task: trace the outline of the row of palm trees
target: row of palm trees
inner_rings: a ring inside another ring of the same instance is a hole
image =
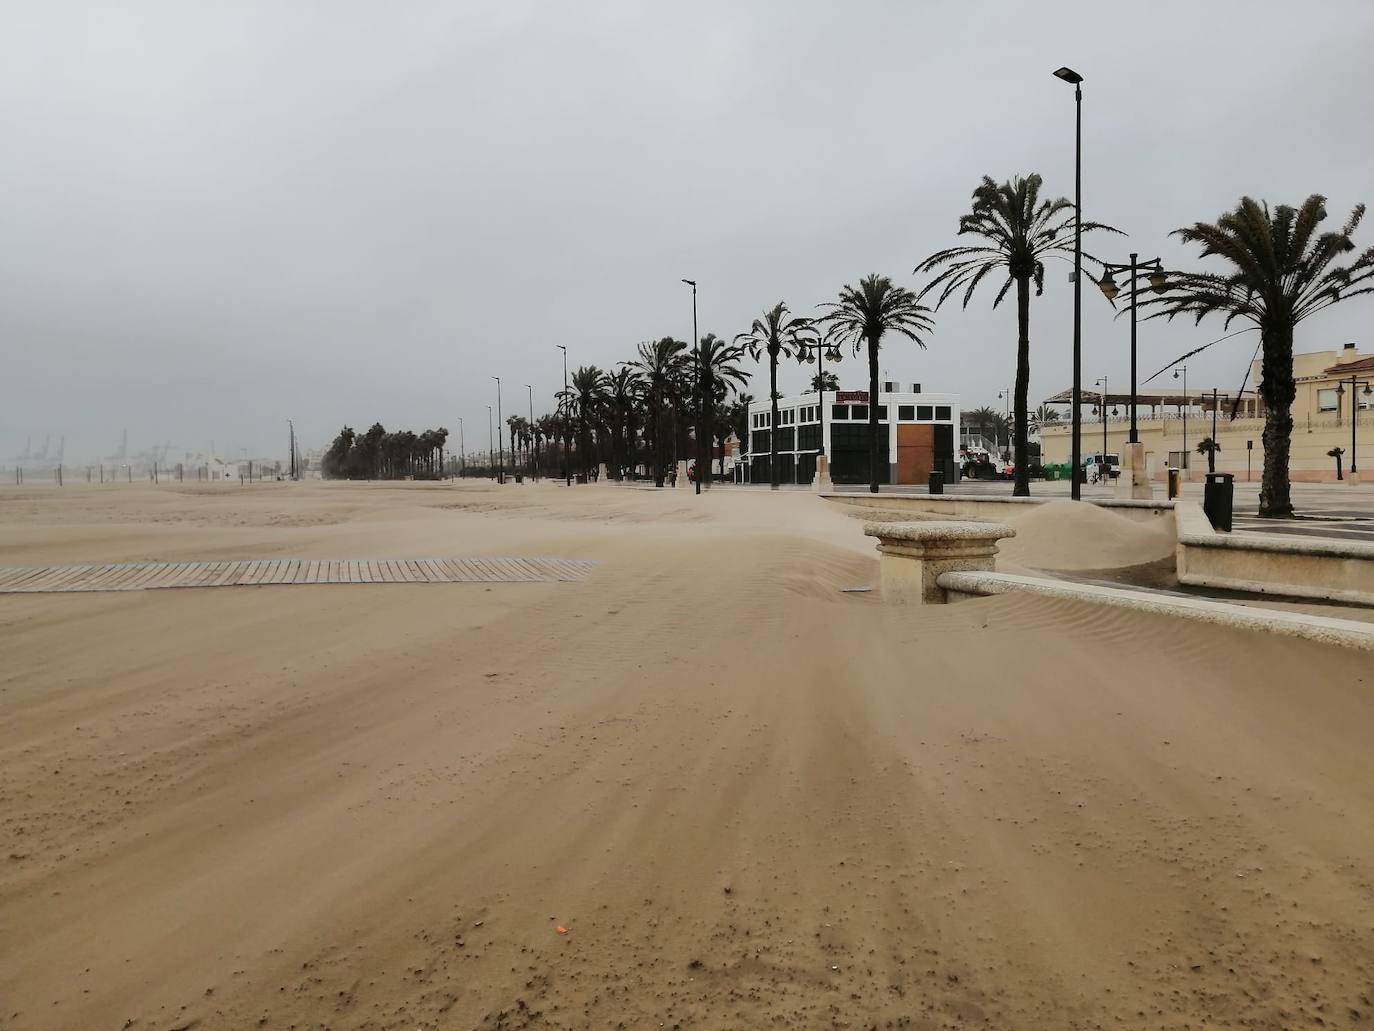
[[[734,432],[746,440],[748,395],[731,398],[749,379],[739,364],[745,355],[768,360],[773,427],[778,426],[778,362],[848,347],[868,360],[870,491],[877,493],[880,479],[878,354],[884,340],[900,336],[925,349],[937,311],[954,297],[966,308],[985,279],[999,285],[991,304],[995,310],[1013,289],[1016,307],[1016,368],[1012,407],[1015,495],[1029,495],[1028,432],[1052,416],[1029,409],[1031,298],[1043,295],[1048,260],[1072,261],[1074,233],[1120,233],[1104,223],[1082,222],[1068,199],[1042,199],[1042,178],[1034,174],[998,183],[986,176],[973,192],[971,210],[959,219],[957,235],[971,241],[931,253],[912,272],[931,276],[918,293],[896,284],[887,276],[872,274],[844,288],[813,317],[794,315],[783,301],[774,305],[729,344],[709,333],[693,347],[668,337],[639,345],[637,356],[610,373],[593,366],[578,368],[556,411],[529,428],[516,416],[511,426],[537,457],[539,441],[563,440],[563,455],[578,454],[586,475],[596,454],[609,454],[617,476],[634,467],[641,448],[656,483],[662,485],[670,463],[690,439],[689,424],[694,421],[698,470],[708,469],[710,443]],[[1170,271],[1153,295],[1136,299],[1146,318],[1221,316],[1224,330],[1239,320],[1260,333],[1261,395],[1265,403],[1264,464],[1259,514],[1283,518],[1293,515],[1288,473],[1294,396],[1293,343],[1297,323],[1345,299],[1374,291],[1374,248],[1365,249],[1344,266],[1337,260],[1356,251],[1352,238],[1365,210],[1359,204],[1339,231],[1318,232],[1327,215],[1325,198],[1314,194],[1299,207],[1269,206],[1246,197],[1214,223],[1199,222],[1173,233],[1226,265],[1221,272]],[[777,437],[769,432],[772,486],[778,486]],[[1103,261],[1085,252],[1084,260],[1104,270]]]

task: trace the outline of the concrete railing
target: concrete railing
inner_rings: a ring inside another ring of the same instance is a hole
[[[1250,532],[1228,534],[1215,532],[1197,501],[1180,501],[1176,508],[1178,538],[1176,565],[1179,583],[1255,593],[1312,598],[1369,605],[1374,603],[1374,543],[1274,535]]]
[[[914,494],[853,494],[834,492],[820,495],[830,500],[853,506],[932,516],[941,519],[961,519],[993,521],[1016,517],[1026,513],[1028,506],[1040,505],[1058,498],[946,494],[940,495]],[[1134,521],[1154,523],[1162,519],[1172,528],[1174,512],[1174,502],[1121,499],[1094,499],[1088,502],[1113,511]]]
[[[981,522],[925,521],[910,523],[866,523],[863,532],[879,540],[881,594],[884,602],[902,604],[944,603],[946,599],[937,579],[944,573],[955,571],[990,571],[994,569],[998,540],[1016,535],[1012,528],[1000,524]]]

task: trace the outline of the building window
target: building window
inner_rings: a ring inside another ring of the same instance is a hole
[[[797,450],[802,451],[818,451],[821,446],[821,434],[819,425],[813,424],[812,425],[799,428],[797,432]]]
[[[885,381],[883,384],[883,392],[888,393],[895,393],[899,391],[899,384],[891,381]]]
[[[1318,408],[1320,412],[1336,412],[1339,408],[1339,396],[1335,388],[1321,389],[1317,390]]]
[[[917,421],[928,422],[933,419],[933,406],[929,405],[919,405],[918,410]]]
[[[898,405],[898,413],[899,421],[914,421],[915,417],[915,406],[911,405]]]
[[[935,419],[938,421],[948,421],[952,418],[950,406],[936,406],[935,411]]]
[[[849,420],[849,405],[836,404],[832,406],[832,420]]]
[[[851,408],[851,417],[855,420],[863,421],[869,419],[868,405],[853,405]]]

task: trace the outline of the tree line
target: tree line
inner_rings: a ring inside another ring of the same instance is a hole
[[[389,432],[379,423],[374,423],[364,434],[357,434],[350,426],[344,426],[321,459],[321,473],[326,478],[357,479],[439,479],[444,473],[444,453],[449,431],[442,427],[417,434],[409,430]]]

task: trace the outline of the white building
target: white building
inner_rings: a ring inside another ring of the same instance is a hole
[[[814,475],[816,455],[823,449],[828,458],[833,483],[869,483],[868,390],[825,391],[823,405],[816,391],[778,400],[778,459],[780,483],[810,483]],[[925,484],[932,469],[942,471],[948,484],[958,479],[957,445],[960,414],[958,394],[922,392],[921,385],[884,381],[878,400],[881,483]],[[743,477],[747,482],[770,483],[771,403],[765,400],[750,404],[748,453],[742,457]]]
[[[240,474],[240,465],[236,462],[227,462],[215,457],[206,459],[205,466],[207,479],[214,481],[238,481]]]

